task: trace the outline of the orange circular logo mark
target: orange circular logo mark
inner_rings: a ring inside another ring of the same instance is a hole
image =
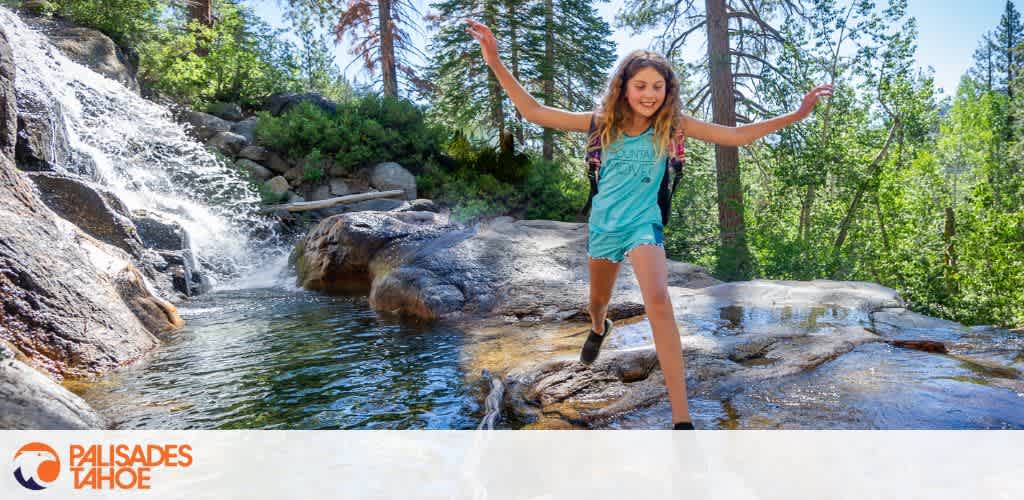
[[[23,446],[15,453],[13,461],[13,472],[16,480],[24,487],[31,490],[42,490],[51,485],[58,478],[60,471],[60,460],[54,449],[44,443],[32,442]]]

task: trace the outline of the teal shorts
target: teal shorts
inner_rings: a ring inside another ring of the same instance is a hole
[[[610,232],[599,232],[589,231],[587,246],[587,253],[591,258],[608,260],[614,262],[620,262],[635,247],[649,244],[663,247],[663,225],[654,223],[644,223],[618,231]]]

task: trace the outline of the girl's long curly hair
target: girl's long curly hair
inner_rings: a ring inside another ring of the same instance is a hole
[[[664,78],[666,85],[665,99],[653,117],[654,138],[657,150],[667,155],[675,153],[670,149],[672,131],[679,130],[681,110],[680,85],[675,73],[667,59],[657,53],[645,50],[636,50],[624,57],[611,77],[607,89],[595,113],[595,134],[600,134],[601,144],[607,147],[620,137],[633,112],[626,99],[626,83],[642,69],[649,67],[654,69]]]

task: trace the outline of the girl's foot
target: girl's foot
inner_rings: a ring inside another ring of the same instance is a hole
[[[692,422],[686,421],[676,422],[673,427],[673,430],[695,430],[694,426],[693,426]]]
[[[613,324],[610,319],[605,318],[604,323],[604,330],[600,335],[591,329],[582,349],[580,359],[581,362],[589,365],[596,359],[600,351],[601,346],[605,338],[610,334]]]

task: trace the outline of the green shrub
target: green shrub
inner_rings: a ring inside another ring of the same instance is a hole
[[[582,164],[573,164],[567,167],[555,162],[536,159],[528,165],[528,173],[524,187],[524,194],[526,201],[526,219],[545,219],[565,221],[576,221],[589,193],[589,181],[586,179]]]
[[[439,157],[445,133],[442,128],[426,124],[421,109],[409,101],[371,94],[364,94],[339,103],[336,112],[325,111],[309,103],[302,103],[277,117],[264,113],[260,113],[256,133],[260,142],[293,158],[304,158],[315,150],[335,165],[350,170],[384,161],[395,161],[415,173],[421,170],[423,164]]]
[[[322,156],[319,149],[315,148],[308,154],[307,154],[302,163],[303,169],[303,180],[309,182],[316,182],[324,177],[324,171],[322,167],[323,161]]]
[[[314,166],[308,165],[303,166],[303,180],[309,182],[316,182],[320,180],[324,177],[324,173],[322,168]]]

